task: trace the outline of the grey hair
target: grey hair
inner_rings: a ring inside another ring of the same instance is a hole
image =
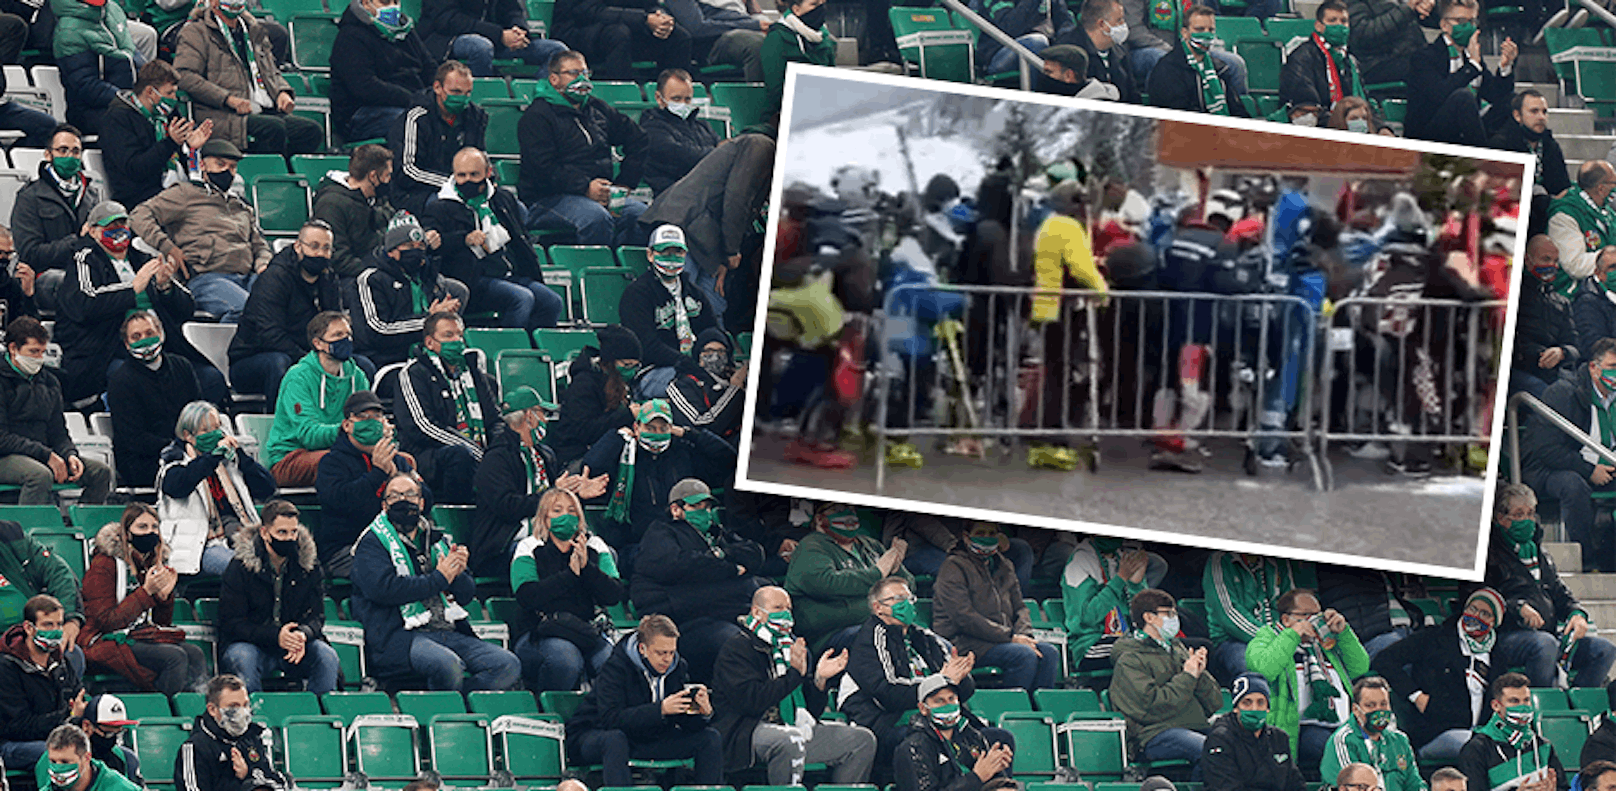
[[[223,419],[215,405],[205,400],[197,400],[184,405],[176,423],[175,430],[175,437],[184,440],[188,434],[192,436],[200,432],[200,427],[209,415],[220,417],[221,427],[223,427]]]
[[[50,732],[45,742],[47,751],[68,748],[72,748],[81,755],[89,753],[89,744],[87,734],[79,727],[72,724],[64,724],[57,727]]]
[[[1495,498],[1494,509],[1494,514],[1503,514],[1508,512],[1512,504],[1518,501],[1525,501],[1535,508],[1538,502],[1535,492],[1528,486],[1524,484],[1507,484],[1499,488]]]

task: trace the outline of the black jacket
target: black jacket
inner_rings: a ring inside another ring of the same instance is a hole
[[[622,325],[635,333],[642,346],[641,364],[647,367],[674,367],[682,374],[700,373],[700,368],[690,356],[681,352],[676,325],[674,298],[653,268],[648,267],[626,287],[620,300],[619,315]],[[718,327],[717,313],[701,291],[685,280],[681,286],[683,301],[692,333],[699,337],[706,330]]]
[[[1500,76],[1496,70],[1479,70],[1468,62],[1457,72],[1451,72],[1447,46],[1444,38],[1439,37],[1411,55],[1407,80],[1408,96],[1405,118],[1405,136],[1411,139],[1422,139],[1435,114],[1450,94],[1467,86],[1477,75],[1482,78],[1477,96],[1479,101],[1490,103],[1495,108],[1508,106],[1512,97],[1515,78],[1513,69],[1508,76]]]
[[[422,467],[422,475],[432,479],[432,451],[451,445],[466,446],[480,462],[485,449],[458,432],[455,403],[446,376],[433,362],[431,354],[422,347],[400,374],[395,409],[397,436],[400,449],[415,456]],[[469,369],[482,412],[487,442],[491,443],[510,430],[498,414],[499,390],[484,372],[484,364],[481,350],[467,349],[463,364]]]
[[[597,347],[586,347],[569,366],[569,385],[561,392],[559,417],[550,426],[548,440],[562,463],[567,464],[581,457],[608,433],[631,425],[634,417],[626,404],[607,410],[605,387],[607,375],[600,367],[610,365],[612,361],[600,361]]]
[[[58,651],[44,668],[34,664],[28,654],[28,639],[23,624],[12,625],[0,638],[0,741],[43,741],[54,728],[66,722],[71,712],[71,704],[82,686],[81,680]]]
[[[1183,46],[1175,46],[1160,59],[1150,73],[1147,84],[1147,92],[1152,106],[1200,112],[1206,111],[1202,99],[1198,73],[1189,63],[1188,56]],[[1225,93],[1225,99],[1230,116],[1244,118],[1249,116],[1240,96],[1233,91],[1231,78],[1232,74],[1231,68],[1222,61],[1212,57],[1215,73],[1222,81]]]
[[[408,110],[393,124],[387,139],[394,161],[391,201],[400,208],[419,215],[442,185],[452,180],[454,154],[466,146],[484,149],[488,117],[486,112],[474,103],[468,105],[451,124],[445,121],[438,107],[435,94],[429,87],[416,93]],[[444,0],[445,5],[457,5],[459,0]]]
[[[409,281],[423,283],[430,302],[447,294],[439,277],[437,258],[429,257],[419,271],[407,274],[399,261],[385,254],[378,248],[370,253],[365,268],[352,284],[343,283],[345,304],[356,306],[357,312],[353,326],[356,353],[364,355],[379,367],[408,360],[410,348],[421,340],[426,316],[415,311]]]
[[[356,447],[345,432],[340,434],[317,466],[316,486],[322,511],[317,531],[313,536],[322,558],[354,545],[360,534],[382,510],[381,495],[389,476],[371,463],[370,457]],[[400,472],[410,472],[414,469],[404,454],[396,454],[393,461]],[[430,513],[433,506],[433,494],[423,482],[421,486],[424,500],[423,513]]]
[[[400,608],[407,603],[425,601],[428,597],[444,594],[459,602],[472,603],[477,588],[471,574],[459,573],[451,583],[430,561],[427,549],[445,535],[424,519],[416,534],[417,548],[407,552],[413,575],[399,574],[382,543],[372,531],[365,530],[355,545],[351,579],[353,586],[351,601],[355,618],[363,624],[371,671],[378,678],[394,677],[410,673],[409,648],[416,634],[405,628]],[[473,634],[468,618],[455,622],[455,631],[469,636]]]
[[[644,112],[639,123],[648,139],[648,155],[644,178],[655,194],[659,194],[688,173],[700,160],[717,147],[718,141],[716,134],[707,122],[694,113],[683,120],[667,109],[658,108]]]
[[[1359,569],[1319,564],[1317,570],[1319,599],[1325,607],[1335,609],[1345,617],[1361,641],[1367,641],[1392,630],[1390,604],[1393,591],[1388,573],[1370,569]],[[1410,608],[1409,612],[1417,615],[1417,610]]]
[[[591,689],[566,724],[569,743],[576,744],[581,734],[596,730],[622,730],[633,744],[651,744],[666,738],[704,730],[709,727],[708,718],[695,714],[662,715],[660,701],[664,696],[678,693],[689,679],[688,663],[679,655],[665,675],[654,679],[638,650],[638,635],[631,634],[619,641],[595,678]],[[652,695],[653,682],[657,682],[664,694]]]
[[[316,185],[312,218],[322,220],[331,226],[333,238],[330,269],[345,283],[358,277],[366,266],[373,251],[381,245],[386,227],[396,210],[387,198],[366,197],[360,190],[348,186],[346,172],[328,172]]]
[[[165,175],[171,168],[171,160],[182,153],[182,147],[165,133],[157,134],[151,119],[138,108],[138,100],[130,93],[121,93],[111,103],[101,122],[103,163],[112,199],[131,208],[161,192]]]
[[[91,210],[104,199],[99,188],[87,179],[75,203],[62,194],[46,170],[52,166],[48,161],[42,162],[34,180],[17,191],[11,217],[11,228],[18,259],[29,264],[37,273],[49,269],[67,269],[83,238],[80,232]]]
[[[621,581],[601,571],[599,552],[588,548],[589,560],[581,574],[574,574],[569,567],[571,553],[556,551],[553,542],[536,543],[529,555],[533,559],[536,578],[522,582],[513,592],[520,608],[517,624],[513,624],[517,635],[532,633],[536,628],[543,629],[545,636],[560,636],[559,632],[551,632],[542,626],[552,615],[566,613],[586,623],[592,621],[598,609],[618,604],[626,597]]]
[[[540,265],[524,223],[525,210],[511,189],[494,187],[489,202],[495,218],[511,238],[498,252],[485,254],[480,259],[465,242],[466,235],[479,227],[473,211],[457,194],[451,198],[444,198],[441,192],[427,203],[422,222],[425,228],[439,231],[442,241],[437,253],[440,259],[443,275],[460,281],[470,287],[483,278],[505,279],[513,275],[543,282]]]
[[[1550,195],[1558,194],[1572,185],[1562,150],[1553,135],[1552,129],[1545,129],[1539,139],[1537,182]],[[1533,152],[1532,141],[1528,140],[1526,127],[1512,119],[1510,123],[1505,124],[1488,139],[1487,147],[1510,151],[1529,153]]]
[[[311,284],[304,278],[299,255],[293,247],[286,247],[274,256],[264,271],[259,274],[250,292],[228,352],[232,365],[256,354],[275,352],[284,353],[295,363],[311,350],[307,335],[308,324],[319,312],[343,309],[337,275],[328,268]]]
[[[1513,366],[1533,373],[1544,380],[1552,382],[1559,376],[1559,370],[1572,370],[1581,360],[1581,350],[1592,347],[1580,345],[1573,313],[1573,299],[1562,298],[1548,285],[1543,283],[1528,272],[1521,278],[1518,306],[1518,321]],[[1557,369],[1540,369],[1537,359],[1546,349],[1560,347],[1565,353]]]
[[[670,384],[667,395],[676,425],[701,427],[713,432],[734,445],[738,445],[739,432],[745,404],[745,387],[732,386],[727,375],[718,377],[703,368],[697,372],[681,375]],[[691,352],[691,359],[698,361],[702,349],[710,342],[723,342],[727,354],[733,357],[733,345],[727,333],[716,328],[700,332]]]
[[[1616,753],[1616,722],[1608,712],[1598,718],[1598,724],[1593,733],[1584,743],[1578,764],[1580,766],[1586,766],[1596,760],[1612,760]]]
[[[813,682],[815,657],[810,654],[807,676],[789,666],[781,676],[773,677],[772,647],[752,633],[731,635],[721,648],[714,663],[712,699],[715,714],[714,725],[723,737],[726,772],[743,770],[753,763],[752,737],[757,725],[764,720],[780,725],[779,704],[797,688],[801,687],[808,711],[817,717],[823,710],[829,695]]]
[[[1527,428],[1522,453],[1522,467],[1530,475],[1542,471],[1570,470],[1586,479],[1593,474],[1594,464],[1581,456],[1581,445],[1571,437],[1558,430]],[[1580,366],[1551,384],[1542,397],[1543,402],[1583,431],[1588,432],[1592,427],[1593,383],[1586,366]]]
[[[127,362],[109,377],[107,389],[113,427],[113,447],[118,479],[123,486],[150,487],[155,481],[160,453],[175,439],[173,430],[183,406],[200,398],[199,386],[191,363],[179,355],[164,353],[161,365],[155,371],[138,361]]]
[[[355,11],[356,2],[345,9],[338,23],[339,31],[331,49],[331,103],[332,119],[344,132],[357,109],[364,106],[410,107],[414,94],[432,85],[439,60],[430,53],[418,30],[413,30],[398,42],[383,38],[371,21],[361,18]]]
[[[247,527],[238,532],[234,540],[235,555],[221,578],[218,619],[219,642],[224,645],[239,642],[251,643],[267,654],[280,655],[279,634],[283,624],[296,623],[308,641],[323,640],[325,586],[323,569],[319,566],[315,541],[305,526],[298,529],[298,556],[282,565],[282,581],[277,591],[274,569],[257,527]]]
[[[681,437],[673,437],[669,446],[661,455],[654,455],[642,448],[638,449],[633,489],[630,493],[630,523],[626,524],[611,520],[603,520],[599,533],[611,546],[622,547],[639,543],[653,522],[668,518],[668,494],[676,483],[685,478],[700,478],[712,487],[727,487],[736,462],[736,450],[709,431],[689,430]],[[604,434],[583,457],[582,464],[593,477],[605,472],[612,476],[604,499],[609,500],[617,484],[624,440],[617,431]]]
[[[421,5],[419,31],[432,55],[440,60],[446,57],[450,41],[458,35],[476,34],[486,38],[497,47],[502,46],[502,33],[513,27],[527,30],[526,10],[520,0],[425,0]]]
[[[1498,788],[1501,784],[1490,782],[1489,771],[1505,762],[1511,764],[1509,775],[1515,777],[1535,770],[1533,754],[1541,737],[1535,735],[1520,747],[1494,741],[1491,737],[1480,733],[1474,733],[1461,750],[1456,766],[1467,777],[1467,788]],[[1548,766],[1554,770],[1557,779],[1556,788],[1569,789],[1571,778],[1566,772],[1552,744],[1542,740],[1548,747]]]
[[[922,657],[931,675],[939,673],[948,657],[948,648],[936,634],[919,626],[904,627],[888,625],[872,614],[863,624],[850,649],[846,672],[859,689],[840,704],[840,709],[855,723],[881,734],[896,726],[902,714],[917,707],[919,686],[924,677],[914,675],[907,660],[910,645]],[[968,675],[956,688],[962,704],[974,694],[974,681]]]
[[[917,713],[911,720],[908,732],[894,754],[895,788],[899,791],[979,791],[985,784],[973,770],[977,760],[986,754],[989,747],[979,728],[968,718],[962,718],[947,743],[926,717]]]
[[[1408,77],[1409,58],[1427,42],[1421,28],[1422,20],[1406,3],[1395,0],[1348,0],[1350,20],[1349,48],[1374,78],[1364,81],[1403,81]],[[1437,16],[1434,11],[1422,21],[1427,26],[1435,27]]]
[[[556,4],[553,13],[551,38],[566,41],[568,33],[582,28],[618,24],[626,25],[632,30],[636,24],[643,27],[646,15],[658,5],[657,0],[559,0]],[[576,36],[574,40],[593,40],[593,36]]]
[[[1212,728],[1204,744],[1201,762],[1205,791],[1303,791],[1306,787],[1300,770],[1290,752],[1289,739],[1285,732],[1267,725],[1260,733],[1254,734],[1240,725],[1236,712],[1231,711],[1214,719]]]
[[[1329,68],[1324,53],[1314,39],[1310,38],[1290,52],[1286,57],[1280,76],[1279,95],[1280,102],[1289,109],[1310,105],[1320,108],[1321,114],[1327,115],[1333,104],[1330,98]],[[1344,97],[1352,94],[1353,85],[1351,73],[1356,71],[1361,74],[1359,65],[1354,57],[1349,54],[1346,59],[1348,64],[1336,63]]]
[[[62,377],[63,393],[70,403],[103,392],[107,388],[106,369],[113,359],[126,356],[119,330],[127,312],[136,308],[137,296],[130,283],[121,282],[111,259],[99,243],[81,236],[75,236],[78,247],[69,258],[65,277],[57,292],[58,314],[55,338],[63,346]],[[197,353],[184,338],[181,328],[194,314],[194,301],[188,289],[176,281],[165,291],[153,283],[148,285],[146,293],[165,328],[164,348],[166,352],[197,359]],[[128,252],[129,266],[138,271],[151,257],[132,247]]]
[[[1538,577],[1534,578],[1495,524],[1490,539],[1483,584],[1496,590],[1505,600],[1505,614],[1497,629],[1501,632],[1528,629],[1519,612],[1522,604],[1529,605],[1540,614],[1544,622],[1541,630],[1552,634],[1557,633],[1559,626],[1576,611],[1582,611],[1579,601],[1560,578],[1553,557],[1548,552],[1538,552]],[[1537,529],[1535,540],[1542,546],[1543,529],[1540,525]]]
[[[641,541],[630,589],[635,611],[641,614],[661,612],[679,624],[702,616],[729,622],[747,612],[758,583],[753,573],[761,567],[765,558],[761,546],[718,525],[712,527],[711,542],[687,522],[673,519],[665,512],[649,527]]]
[[[1135,104],[1143,103],[1130,65],[1127,45],[1114,45],[1107,50],[1108,57],[1103,58],[1083,26],[1080,24],[1055,40],[1054,44],[1068,44],[1083,47],[1088,57],[1088,77],[1115,86],[1119,94],[1119,101]]]
[[[470,555],[470,569],[478,576],[505,576],[509,571],[507,560],[511,545],[528,520],[536,513],[543,488],[536,488],[529,494],[530,481],[524,457],[527,451],[514,431],[504,431],[491,439],[474,478],[475,504],[469,532],[457,537],[467,545]],[[553,486],[564,470],[552,449],[543,442],[536,446],[548,481]]]
[[[177,791],[257,791],[264,788],[279,790],[292,788],[288,778],[272,766],[270,748],[264,737],[267,728],[262,723],[253,722],[241,737],[230,737],[210,714],[205,712],[196,717],[191,734],[175,756],[174,776]],[[247,778],[238,779],[233,771],[232,749],[239,752],[248,764]]]
[[[543,95],[545,88],[554,93],[545,82],[540,93],[522,115],[518,127],[521,161],[518,191],[524,204],[531,204],[545,196],[565,194],[585,195],[593,178],[602,178],[627,187],[638,185],[645,173],[648,137],[630,118],[593,95],[580,106],[574,106],[562,98],[559,105]],[[613,178],[612,146],[621,146],[624,156],[619,174]],[[560,19],[562,9],[556,8],[556,18]]]
[[[1616,337],[1616,303],[1608,297],[1608,293],[1592,276],[1580,282],[1572,302],[1572,312],[1576,333],[1576,344],[1580,352],[1591,350],[1592,344],[1601,338]]]
[[[22,455],[45,464],[53,452],[65,459],[79,454],[65,426],[64,405],[60,386],[54,373],[45,368],[31,378],[25,378],[7,361],[0,361],[0,456]]]
[[[1417,749],[1448,729],[1471,729],[1490,717],[1490,710],[1484,701],[1479,718],[1472,718],[1466,675],[1471,661],[1461,652],[1457,613],[1438,627],[1420,630],[1382,650],[1372,660],[1372,669],[1390,684],[1394,699],[1404,699],[1420,690],[1430,695],[1425,712],[1411,706],[1399,713],[1399,727],[1408,733],[1411,742]],[[1488,668],[1487,682],[1489,690],[1493,679],[1510,669],[1495,661]]]

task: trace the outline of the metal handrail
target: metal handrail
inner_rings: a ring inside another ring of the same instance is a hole
[[[943,6],[958,14],[987,35],[1017,54],[1020,71],[1021,90],[1031,90],[1031,72],[1028,65],[1042,71],[1044,62],[1042,58],[958,0],[940,0]]]
[[[1567,434],[1611,465],[1616,465],[1616,451],[1605,447],[1542,401],[1526,392],[1520,392],[1509,398],[1507,412],[1507,427],[1511,451],[1511,481],[1517,484],[1522,483],[1521,460],[1519,441],[1519,405],[1525,404],[1555,428]]]

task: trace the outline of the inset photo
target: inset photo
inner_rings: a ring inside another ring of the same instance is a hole
[[[1480,578],[1506,371],[1514,263],[1523,256],[1534,165],[1526,155],[1088,101],[795,66],[788,80],[759,313],[737,487],[744,489],[1391,569]]]

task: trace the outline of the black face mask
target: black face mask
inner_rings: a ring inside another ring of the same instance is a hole
[[[143,555],[149,554],[159,546],[161,534],[154,532],[140,535],[131,534],[129,539],[131,547],[137,552]]]
[[[111,736],[98,735],[89,736],[91,748],[91,752],[93,756],[110,756],[114,748],[118,743],[118,738]]]
[[[1075,97],[1082,85],[1078,83],[1069,83],[1054,78],[1043,73],[1034,74],[1034,88],[1035,92],[1071,97]]]
[[[299,540],[295,539],[273,539],[269,543],[275,554],[283,559],[294,557],[298,553],[299,547]]]
[[[209,183],[222,192],[228,191],[235,181],[236,175],[228,170],[223,171],[206,173],[206,177]]]
[[[329,265],[329,258],[325,257],[305,256],[300,256],[299,262],[302,270],[305,274],[313,277],[317,277],[325,271]]]
[[[812,29],[817,30],[823,26],[827,12],[827,7],[822,5],[804,14],[798,15],[799,19],[807,26]]]
[[[388,519],[396,529],[406,532],[411,532],[418,526],[421,513],[421,505],[409,500],[401,500],[388,506],[386,512]]]
[[[464,199],[469,199],[477,197],[484,194],[486,185],[486,180],[475,180],[456,185],[456,189]]]
[[[378,183],[374,188],[373,193],[373,199],[376,201],[386,201],[390,195],[391,189],[391,181]]]
[[[399,262],[407,272],[415,272],[425,265],[427,258],[427,251],[419,249],[409,249],[400,251]]]

